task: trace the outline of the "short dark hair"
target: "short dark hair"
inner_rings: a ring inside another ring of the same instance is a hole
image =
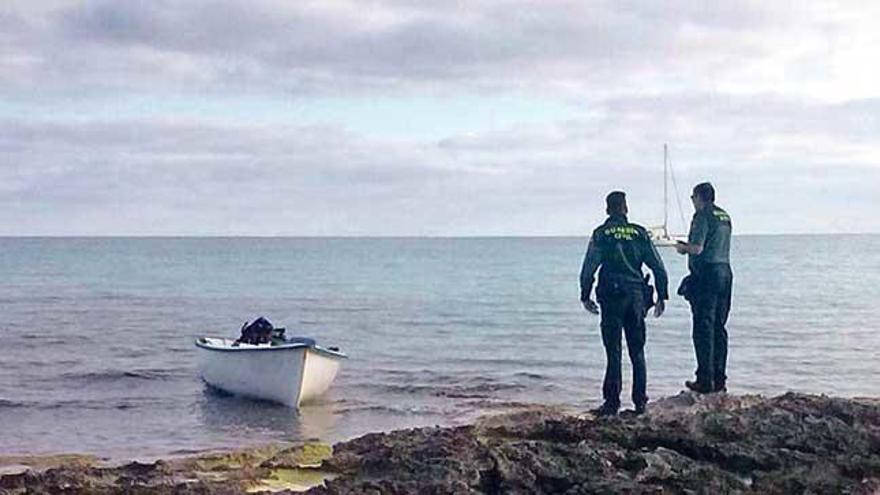
[[[708,202],[715,202],[715,192],[714,188],[711,183],[705,182],[696,185],[693,190],[694,196],[700,197],[703,201]]]
[[[606,212],[609,214],[622,213],[626,204],[626,194],[622,191],[613,191],[606,196]]]

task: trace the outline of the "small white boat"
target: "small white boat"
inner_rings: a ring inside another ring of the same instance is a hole
[[[199,372],[204,381],[211,386],[233,394],[282,403],[291,407],[296,407],[321,395],[328,389],[335,378],[342,360],[347,358],[346,354],[334,349],[324,348],[316,345],[314,339],[302,338],[293,338],[280,345],[235,343],[234,339],[209,337],[201,337],[195,341],[199,357]]]
[[[680,242],[687,242],[687,237],[682,235],[670,235],[664,226],[660,226],[656,227],[652,227],[648,229],[648,234],[653,244],[657,247],[670,247],[675,245]]]
[[[664,220],[662,225],[648,228],[648,233],[654,246],[659,247],[669,247],[674,246],[680,242],[687,242],[687,237],[683,235],[670,234],[669,230],[668,211],[668,176],[671,169],[668,159],[668,152],[667,145],[664,143]],[[682,218],[682,223],[684,223],[684,215],[679,201],[678,203],[678,189],[675,183],[675,177],[673,173],[672,177],[679,209],[679,213]]]

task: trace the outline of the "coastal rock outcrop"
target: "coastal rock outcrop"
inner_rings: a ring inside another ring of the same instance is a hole
[[[877,403],[789,393],[775,398],[739,397],[722,394],[702,396],[684,393],[655,403],[650,414],[640,417],[599,419],[533,411],[483,420],[472,426],[453,428],[429,428],[368,435],[336,446],[332,457],[323,463],[325,468],[341,475],[313,492],[324,494],[375,493],[855,493],[880,493],[880,408]]]
[[[649,415],[597,419],[588,414],[576,415],[549,408],[536,408],[482,419],[469,426],[421,428],[369,434],[334,446],[332,452],[326,446],[270,447],[230,454],[148,464],[135,463],[111,468],[76,464],[0,476],[0,493],[235,493],[268,490],[289,492],[305,490],[322,495],[374,493],[378,494],[523,493],[880,493],[880,404],[875,400],[843,399],[791,393],[773,398],[719,394],[702,396],[684,393],[653,403]]]

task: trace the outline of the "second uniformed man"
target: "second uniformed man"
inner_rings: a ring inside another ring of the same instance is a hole
[[[657,318],[664,312],[667,293],[667,275],[662,261],[644,228],[628,221],[625,192],[613,191],[606,197],[608,219],[592,233],[580,274],[581,300],[585,310],[597,315],[600,311],[591,297],[595,272],[599,269],[596,297],[601,308],[601,330],[607,361],[603,387],[604,404],[596,411],[599,416],[615,416],[620,408],[622,333],[626,336],[627,347],[633,370],[633,383],[632,398],[637,415],[645,412],[648,399],[646,392],[646,367],[644,349],[646,335],[644,318],[651,303],[641,265],[646,264],[654,274],[658,296],[654,313]]]
[[[688,255],[689,275],[679,292],[687,298],[691,306],[693,319],[692,334],[697,363],[696,380],[684,382],[687,388],[700,393],[705,393],[726,391],[727,376],[726,369],[728,350],[728,334],[726,326],[731,304],[733,276],[730,265],[730,245],[732,229],[731,219],[727,212],[715,204],[715,190],[709,182],[696,185],[691,196],[695,210],[687,243],[679,243],[676,248],[679,253]]]

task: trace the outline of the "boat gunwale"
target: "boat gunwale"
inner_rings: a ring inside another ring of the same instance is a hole
[[[219,337],[200,337],[195,340],[196,347],[211,351],[227,352],[272,351],[294,350],[302,348],[313,350],[321,354],[325,354],[332,357],[345,359],[349,358],[346,354],[340,351],[335,351],[316,345],[298,342],[272,346],[254,347],[229,347],[212,345],[201,341],[206,338],[211,338],[229,341],[230,339]]]

